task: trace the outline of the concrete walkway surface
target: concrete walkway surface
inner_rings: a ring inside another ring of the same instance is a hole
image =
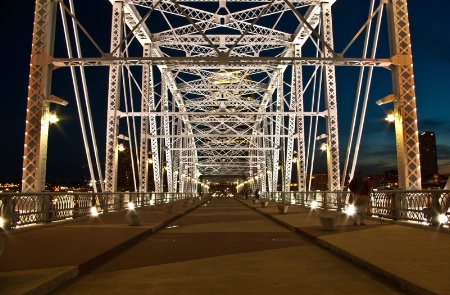
[[[0,260],[0,294],[59,294],[59,288],[68,284],[67,290],[62,290],[61,294],[90,294],[76,287],[77,278],[84,278],[84,283],[99,277],[103,279],[89,283],[98,285],[99,290],[114,294],[226,294],[225,287],[236,284],[236,294],[255,294],[243,278],[255,279],[251,274],[244,273],[246,263],[262,263],[260,267],[262,273],[265,265],[275,267],[277,256],[282,255],[289,257],[294,261],[298,251],[296,247],[305,243],[277,230],[270,230],[270,225],[258,226],[256,217],[250,216],[244,211],[252,209],[284,226],[290,233],[294,232],[349,261],[399,288],[400,292],[385,291],[384,294],[450,294],[449,270],[450,260],[447,254],[450,243],[450,234],[445,230],[420,226],[381,222],[378,218],[368,218],[365,226],[354,226],[352,221],[343,214],[339,215],[337,228],[333,231],[324,230],[319,221],[319,212],[298,206],[290,206],[286,214],[280,214],[275,203],[271,203],[265,208],[251,200],[235,200],[220,197],[227,202],[234,202],[246,210],[229,211],[235,221],[248,225],[254,223],[257,230],[239,233],[239,229],[220,219],[211,207],[207,214],[197,215],[193,214],[206,204],[201,202],[184,204],[176,203],[172,213],[166,213],[163,204],[145,208],[141,226],[130,226],[126,221],[125,212],[110,213],[44,226],[36,226],[3,234],[5,248]],[[204,272],[208,268],[202,268],[202,262],[209,265],[213,262],[225,266],[234,263],[242,263],[242,273],[235,276],[223,286],[212,278],[217,292],[205,289],[207,282],[196,282],[187,290],[170,290],[162,281],[177,271],[172,263],[182,263],[193,271]],[[116,275],[129,275],[130,284],[138,285],[140,275],[145,282],[145,267],[150,267],[159,274],[160,286],[153,286],[155,292],[146,293],[133,290],[127,284],[121,289],[110,290],[106,279],[114,280]],[[266,247],[265,243],[242,244],[249,249],[236,249],[232,247],[239,240],[263,239],[266,234],[274,240],[284,241],[283,252],[276,251],[273,245]],[[177,251],[179,257],[164,255],[172,246],[169,242],[185,235],[188,228],[190,237],[194,234],[205,246],[189,243],[189,238],[175,247],[183,247],[184,251]],[[285,282],[284,294],[307,293],[307,283],[297,286],[295,282]],[[153,256],[151,264],[144,255],[147,247],[143,241],[165,244]],[[333,281],[334,286],[326,284],[328,278],[324,278],[323,294],[340,294],[346,288]],[[176,228],[178,220],[190,212],[194,215],[185,227]],[[233,232],[237,234],[228,240],[221,241],[221,236],[212,232]],[[380,286],[373,289],[373,294],[379,294],[384,287]],[[361,290],[355,290],[354,294],[363,294]],[[260,253],[265,253],[264,260],[259,257]],[[295,264],[295,268],[302,268],[302,264]],[[345,294],[353,294],[347,290]]]
[[[449,230],[419,224],[387,221],[379,218],[365,218],[366,225],[353,225],[353,220],[343,213],[339,215],[338,225],[335,231],[326,231],[320,224],[318,211],[298,206],[290,206],[287,214],[280,214],[275,204],[271,204],[266,208],[261,208],[261,205],[247,200],[243,202],[261,213],[277,221],[326,248],[353,261],[358,265],[402,288],[409,294],[450,294],[450,284],[448,267],[450,263],[449,249],[450,245],[450,234]]]

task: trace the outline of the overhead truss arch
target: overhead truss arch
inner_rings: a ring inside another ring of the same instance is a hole
[[[336,67],[378,68],[392,73],[392,90],[397,99],[397,128],[409,132],[404,136],[397,132],[397,140],[402,150],[397,156],[404,188],[420,188],[420,169],[414,154],[418,155],[416,115],[413,106],[415,100],[409,39],[390,38],[390,55],[356,56],[346,46],[344,54],[335,49],[332,11],[340,0],[204,1],[154,0],[110,0],[112,19],[109,48],[98,42],[88,33],[95,28],[78,20],[77,0],[37,0],[34,31],[36,40],[33,45],[30,77],[39,77],[41,82],[30,78],[28,122],[24,158],[23,191],[40,191],[45,180],[47,126],[41,127],[40,119],[45,117],[49,109],[48,99],[52,76],[66,68],[109,67],[108,92],[105,96],[107,130],[105,144],[104,190],[117,191],[118,146],[122,122],[134,121],[140,128],[129,128],[128,140],[137,139],[136,156],[138,191],[177,192],[195,191],[206,186],[208,176],[234,176],[236,184],[252,178],[253,187],[263,191],[290,190],[291,181],[297,182],[300,190],[308,190],[307,176],[314,162],[309,157],[315,153],[316,138],[311,139],[318,131],[326,133],[328,190],[341,190],[341,180],[354,171],[342,171],[339,144],[338,114],[339,94],[336,87]],[[83,55],[54,54],[56,13],[57,7],[75,21],[73,30],[83,32],[83,42],[96,49]],[[384,1],[362,0],[378,8],[373,14],[386,10],[391,34],[409,34],[405,0]],[[369,28],[374,17],[369,13],[369,19],[357,28],[349,46],[358,38],[361,30]],[[153,175],[154,187],[149,187],[148,174]],[[91,179],[104,179],[91,171]],[[123,97],[128,97],[124,104],[133,108],[123,108]],[[295,159],[297,166],[291,164]]]

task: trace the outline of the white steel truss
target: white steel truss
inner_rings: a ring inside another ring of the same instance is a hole
[[[52,73],[50,64],[44,61],[45,57],[53,55],[56,3],[52,1],[37,1],[36,3],[32,45],[28,94],[23,164],[22,191],[41,191],[45,190],[45,182],[47,153],[48,131],[49,124],[48,117],[50,109],[50,94]]]
[[[401,188],[417,189],[421,189],[420,161],[419,160],[418,132],[416,108],[416,102],[414,82],[409,24],[406,0],[395,0],[387,5],[389,18],[389,24],[391,28],[393,40],[391,46],[391,52],[393,63],[391,66],[393,82],[393,94],[396,99],[394,103],[395,111],[395,117],[397,152],[397,161],[399,169],[399,184]]]
[[[106,119],[105,166],[105,191],[117,191],[118,140],[121,118],[139,119],[139,134],[127,134],[139,141],[137,173],[140,191],[190,192],[206,185],[198,179],[209,176],[235,176],[236,182],[251,180],[252,188],[264,191],[289,190],[294,168],[299,191],[307,190],[307,176],[310,166],[308,149],[317,149],[308,145],[306,138],[310,136],[304,117],[314,117],[326,133],[328,190],[341,190],[341,175],[347,176],[347,171],[341,171],[339,153],[338,98],[335,67],[363,67],[391,68],[397,118],[396,126],[399,175],[402,188],[420,188],[420,176],[414,86],[406,0],[360,0],[379,4],[376,12],[387,6],[391,53],[388,57],[357,57],[335,51],[332,17],[332,6],[340,0],[204,1],[152,0],[112,0],[112,18],[109,52],[105,52],[73,13],[68,13],[87,41],[98,52],[75,57],[53,54],[56,4],[54,0],[36,0],[36,10],[30,74],[29,94],[24,156],[23,191],[44,190],[47,147],[49,102],[52,73],[66,67],[109,67]],[[124,68],[136,83],[132,92],[139,92],[140,102],[132,103],[140,107],[140,111],[123,111],[120,101],[125,90],[121,77]],[[313,105],[306,107],[307,94],[323,99],[320,110]],[[58,0],[63,13],[78,0]],[[149,169],[151,169],[155,186],[148,188]],[[318,93],[312,85],[313,80],[322,85]],[[323,79],[317,74],[320,67]]]
[[[119,108],[121,70],[119,65],[109,67],[109,83],[107,111],[106,142],[105,180],[105,190],[111,192],[117,188],[117,182],[118,146],[118,136],[119,120],[117,112]],[[110,48],[113,56],[117,57],[121,55],[121,47],[119,45],[122,40],[123,33],[121,28],[124,20],[123,15],[123,2],[118,1],[113,3],[111,35],[111,44]]]

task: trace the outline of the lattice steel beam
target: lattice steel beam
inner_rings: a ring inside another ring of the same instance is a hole
[[[105,192],[113,192],[117,190],[117,172],[118,150],[118,128],[119,124],[117,111],[119,106],[120,96],[120,91],[121,69],[119,65],[112,65],[109,69],[109,82],[107,111],[106,144],[105,177]],[[122,28],[123,20],[123,3],[120,1],[115,1],[113,4],[111,32],[111,42],[110,47],[112,52],[120,44],[123,34]],[[120,48],[113,53],[113,56],[118,57],[122,54]]]
[[[396,100],[394,103],[395,111],[395,124],[399,186],[402,189],[421,189],[421,174],[420,170],[418,130],[415,95],[411,45],[407,4],[407,0],[394,0],[386,4],[389,21],[390,31],[391,52],[393,63],[391,67],[392,73],[393,89]]]
[[[324,67],[325,79],[325,93],[327,113],[326,121],[327,121],[327,146],[328,160],[328,190],[333,191],[340,190],[340,174],[339,151],[338,119],[337,106],[336,84],[335,69],[333,65],[328,65]],[[320,4],[322,8],[321,13],[323,32],[325,41],[332,49],[334,44],[333,39],[333,31],[331,5],[328,3],[324,2]],[[333,54],[328,47],[323,48],[325,57],[331,57]]]
[[[122,57],[100,58],[84,57],[86,58],[56,58],[48,57],[45,62],[51,63],[56,67],[79,66],[93,66],[130,65],[141,66],[147,64],[162,66],[167,66],[173,69],[180,69],[191,68],[202,69],[206,68],[213,69],[219,69],[223,68],[232,69],[240,69],[244,68],[257,69],[263,66],[274,68],[291,65],[298,64],[305,66],[320,66],[324,65],[347,66],[358,66],[389,67],[392,63],[391,59],[379,58],[339,58],[327,57],[323,58],[315,57],[234,57],[236,56],[227,57],[221,56],[217,57],[151,57],[147,58],[141,57]]]
[[[149,123],[149,116],[142,116],[141,120],[140,137],[140,146],[139,153],[140,151],[139,172],[139,192],[148,192],[148,179],[149,157],[148,143]],[[153,88],[153,79],[152,70],[151,66],[143,66],[142,73],[142,87],[141,108],[141,112],[146,113],[150,110],[149,104],[151,88]],[[150,44],[143,47],[143,56],[149,56],[151,53],[151,48]]]
[[[51,84],[52,72],[51,67],[45,60],[53,54],[55,21],[56,2],[49,0],[37,0],[35,9],[30,69],[28,95],[26,121],[24,147],[22,182],[22,192],[39,192],[45,190],[47,152],[48,132],[49,125],[48,116],[50,109],[50,103],[48,100],[51,94]]]

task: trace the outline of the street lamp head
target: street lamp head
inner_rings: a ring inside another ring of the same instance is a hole
[[[378,100],[377,102],[376,100],[376,104],[380,106],[381,105],[388,104],[386,103],[394,102],[396,99],[396,97],[392,94],[389,95],[383,98]]]
[[[69,102],[61,98],[54,95],[50,95],[47,99],[48,102],[53,103],[64,106],[66,106],[68,103]]]
[[[318,136],[317,135],[316,140],[319,140],[327,138],[327,134],[322,134]]]

